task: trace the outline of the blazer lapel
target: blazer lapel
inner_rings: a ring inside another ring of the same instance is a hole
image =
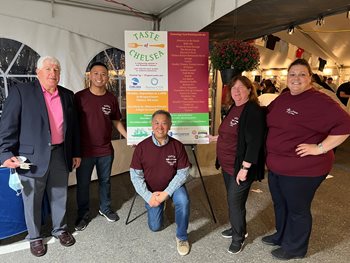
[[[68,104],[67,99],[63,92],[62,93],[61,88],[60,86],[56,87],[58,88],[58,94],[59,94],[62,106],[63,118],[63,130],[64,128],[63,133],[65,138],[66,130],[67,117],[67,113],[66,109],[68,108]]]

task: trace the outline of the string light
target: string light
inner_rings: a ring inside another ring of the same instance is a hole
[[[288,34],[291,35],[293,34],[295,30],[294,26],[290,26],[287,31]]]
[[[321,16],[317,19],[316,24],[317,26],[321,26],[325,24],[325,20],[323,16]]]

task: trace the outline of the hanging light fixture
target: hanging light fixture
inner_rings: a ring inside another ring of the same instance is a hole
[[[287,31],[288,34],[291,35],[293,34],[295,30],[294,26],[290,26]]]
[[[323,16],[322,16],[318,17],[318,18],[316,22],[316,25],[319,26],[321,26],[325,24],[325,21]]]

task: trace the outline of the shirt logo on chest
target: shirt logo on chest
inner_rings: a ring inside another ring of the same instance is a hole
[[[105,115],[109,115],[111,112],[111,106],[109,105],[103,105],[101,109],[102,109],[102,111]]]
[[[230,124],[230,127],[232,127],[239,124],[239,118],[238,117],[234,117],[230,122],[229,126]]]
[[[286,111],[287,114],[294,115],[298,115],[299,113],[298,112],[291,109],[292,108],[287,108]]]
[[[169,155],[166,157],[166,161],[170,166],[174,166],[174,164],[175,164],[177,160],[175,155]]]

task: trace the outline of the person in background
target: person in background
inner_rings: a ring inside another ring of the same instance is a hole
[[[259,82],[255,81],[251,84],[253,85],[255,90],[256,90],[257,94],[257,96],[260,96],[261,95],[263,90],[263,86],[261,86]]]
[[[333,84],[333,78],[332,77],[328,77],[326,83],[327,83],[329,87],[331,87],[334,92],[338,91],[337,90],[337,86],[334,82]]]
[[[333,92],[334,92],[332,88],[325,82],[323,82],[318,74],[314,73],[313,75],[312,73],[312,81],[325,89],[330,91]]]
[[[226,117],[221,124],[217,136],[209,136],[210,142],[217,141],[217,156],[218,162],[222,169],[223,176],[227,192],[227,198],[231,228],[227,229],[222,232],[223,237],[232,239],[228,252],[233,254],[237,254],[242,250],[247,233],[246,224],[246,203],[251,185],[254,180],[262,180],[264,177],[265,155],[264,146],[266,131],[265,115],[264,110],[260,107],[254,87],[248,78],[244,76],[238,76],[233,78],[230,84],[230,92],[233,103]]]
[[[350,81],[349,81],[340,85],[337,90],[336,94],[340,101],[346,106],[347,106],[349,98],[350,98]]]
[[[276,88],[270,79],[268,79],[264,81],[265,87],[262,92],[263,94],[266,93],[276,93],[277,89],[276,91]]]
[[[111,207],[111,185],[110,178],[113,160],[114,160],[114,150],[111,142],[112,126],[114,126],[126,139],[127,133],[121,121],[122,117],[118,105],[117,98],[111,93],[106,88],[109,78],[107,66],[100,62],[95,62],[90,67],[89,82],[90,80],[90,87],[76,93],[75,97],[78,113],[80,125],[81,147],[82,160],[81,165],[77,170],[76,176],[77,182],[77,196],[78,216],[76,221],[75,228],[78,232],[84,230],[90,221],[89,206],[89,196],[91,176],[94,166],[96,166],[97,174],[99,185],[99,195],[100,201],[99,210],[99,214],[105,217],[110,223],[119,220],[119,216]]]
[[[178,253],[183,256],[188,254],[190,250],[187,231],[189,221],[190,203],[188,194],[185,185],[184,185],[189,175],[190,164],[183,144],[177,140],[167,135],[171,127],[171,116],[169,112],[162,110],[158,110],[152,114],[152,135],[138,144],[135,149],[130,167],[130,172],[131,180],[137,193],[145,200],[145,206],[147,210],[149,228],[153,231],[158,231],[162,228],[163,218],[164,202],[171,197],[175,207],[176,237],[177,249]]]
[[[305,59],[297,59],[289,66],[287,80],[289,90],[281,94],[268,106],[267,121],[268,132],[267,139],[267,165],[269,172],[268,182],[274,206],[275,216],[276,232],[262,238],[262,243],[273,246],[280,246],[271,252],[273,257],[282,260],[286,260],[306,257],[312,225],[311,205],[316,191],[331,170],[334,157],[332,149],[341,144],[350,135],[350,116],[333,100],[328,96],[312,88],[312,74],[311,67]]]
[[[73,92],[58,85],[60,78],[61,67],[59,61],[55,57],[45,56],[38,59],[36,72],[38,77],[34,82],[19,84],[10,88],[3,110],[0,127],[0,161],[5,167],[16,168],[24,188],[22,192],[25,216],[31,253],[38,257],[45,255],[47,250],[41,235],[42,216],[42,206],[44,194],[47,194],[52,220],[52,235],[59,240],[63,246],[72,246],[75,242],[75,238],[67,231],[66,214],[67,192],[69,171],[80,166],[79,137],[79,130],[76,124],[78,122],[75,109]],[[27,170],[19,169],[20,163],[16,156],[25,156],[31,167]]]

